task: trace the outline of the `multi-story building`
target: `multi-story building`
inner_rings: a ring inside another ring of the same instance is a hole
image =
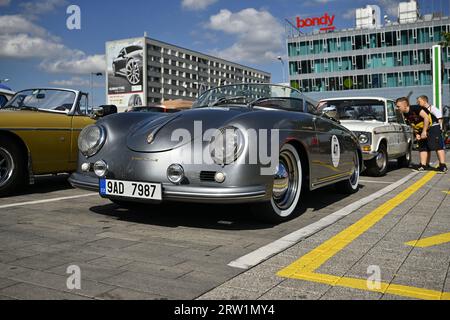
[[[415,0],[408,3],[400,3],[398,22],[385,21],[384,25],[376,27],[379,13],[374,10],[371,19],[369,6],[363,11],[358,11],[357,22],[360,27],[340,30],[315,30],[309,33],[301,33],[294,29],[288,36],[289,71],[291,86],[302,89],[314,98],[318,99],[324,97],[374,95],[394,98],[412,93],[413,98],[424,93],[432,97],[432,46],[441,42],[443,33],[450,32],[450,18],[435,14],[420,16]],[[450,48],[443,48],[443,62],[444,104],[449,104]]]
[[[108,102],[123,108],[127,106],[143,104],[160,103],[169,100],[195,100],[199,93],[207,89],[221,85],[240,83],[270,83],[272,74],[191,50],[146,37],[140,38],[108,42],[106,46],[108,71]]]

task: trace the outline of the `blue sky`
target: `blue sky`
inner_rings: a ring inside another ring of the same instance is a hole
[[[276,55],[286,55],[284,31],[284,19],[297,16],[320,16],[326,12],[336,15],[335,23],[338,28],[354,26],[353,9],[370,4],[380,4],[383,13],[394,17],[398,1],[394,0],[207,0],[127,0],[71,0],[0,0],[0,79],[9,78],[8,85],[17,91],[28,87],[51,86],[70,87],[89,91],[89,72],[104,70],[105,41],[141,36],[147,31],[149,37],[199,51],[222,56],[236,62],[255,67],[272,73],[274,82],[282,82],[281,64],[276,59]],[[441,11],[448,15],[450,0],[421,0],[420,4],[422,13]],[[81,10],[81,30],[67,30],[67,6],[77,4]],[[95,104],[105,103],[104,78],[96,78]]]

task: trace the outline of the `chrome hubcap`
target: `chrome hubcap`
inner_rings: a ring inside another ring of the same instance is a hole
[[[385,156],[384,152],[380,152],[377,156],[376,161],[378,168],[380,168],[380,170],[384,170],[384,169],[386,166],[386,154]]]
[[[280,156],[279,164],[277,169],[277,173],[274,178],[273,195],[273,199],[275,204],[279,209],[284,210],[289,209],[294,201],[295,200],[298,188],[299,176],[299,172],[296,164],[296,160],[294,156],[291,152],[287,151],[283,151]]]
[[[13,159],[11,155],[6,149],[0,148],[0,187],[3,187],[10,179],[14,170],[14,164]]]
[[[353,187],[356,187],[359,183],[360,170],[359,161],[359,156],[357,155],[355,155],[355,168],[353,173],[350,179],[350,182]]]

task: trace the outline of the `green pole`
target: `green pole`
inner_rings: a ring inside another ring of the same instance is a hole
[[[442,95],[443,91],[442,82],[442,48],[439,44],[432,47],[433,57],[432,61],[433,79],[433,96],[434,106],[440,110],[442,110]]]

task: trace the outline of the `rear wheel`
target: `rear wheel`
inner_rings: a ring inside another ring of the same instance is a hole
[[[378,155],[373,159],[367,162],[367,173],[372,176],[376,177],[380,177],[385,175],[387,172],[388,168],[388,164],[389,158],[386,145],[382,144],[381,144],[379,149],[378,151]]]
[[[10,141],[0,141],[0,195],[8,195],[18,190],[19,188],[24,186],[26,181],[26,161],[25,157],[18,146],[14,143]],[[6,140],[6,138],[2,138],[2,140]]]
[[[335,185],[337,191],[341,193],[348,194],[353,194],[357,192],[358,192],[359,188],[360,172],[360,162],[358,153],[356,153],[354,157],[354,167],[353,172],[350,178],[346,181],[340,182]]]
[[[280,150],[279,163],[276,174],[274,177],[273,192],[272,201],[254,205],[252,208],[254,213],[258,218],[270,223],[280,223],[288,220],[295,216],[295,210],[299,202],[302,186],[302,181],[303,177],[301,160],[297,151],[292,145],[287,144]]]
[[[412,147],[410,144],[408,147],[408,150],[406,154],[398,159],[398,166],[402,168],[408,168],[410,165],[412,157]]]

